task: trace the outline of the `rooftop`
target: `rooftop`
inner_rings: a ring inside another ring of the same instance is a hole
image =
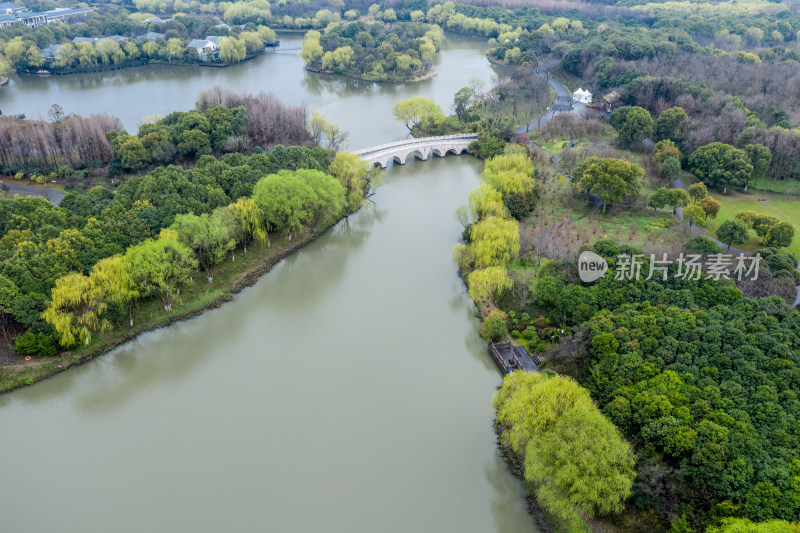
[[[148,32],[138,37],[137,39],[141,41],[141,40],[145,40],[154,41],[161,38],[165,38],[165,34],[160,33],[156,32]]]

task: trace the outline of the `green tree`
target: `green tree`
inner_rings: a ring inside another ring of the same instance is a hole
[[[714,142],[697,149],[689,158],[689,163],[692,170],[699,179],[710,181],[713,185],[724,187],[723,193],[727,192],[727,186],[744,186],[749,180],[753,170],[746,152],[730,145],[718,142]]]
[[[502,218],[495,216],[489,216],[474,224],[471,231],[472,249],[475,255],[475,263],[478,268],[484,268],[494,266],[503,266],[512,261],[518,256],[520,246],[519,235],[519,223],[515,220]]]
[[[761,179],[765,178],[772,161],[772,153],[769,148],[761,144],[748,144],[743,148],[753,169],[749,178],[745,183],[744,189],[747,190],[749,182],[757,183]]]
[[[317,31],[312,30],[307,32],[301,46],[300,56],[301,56],[306,64],[310,64],[320,60],[324,53],[323,49],[320,43],[321,34]]]
[[[142,296],[159,296],[166,312],[170,312],[175,299],[179,294],[180,288],[191,276],[192,272],[196,270],[198,263],[193,254],[191,249],[172,238],[147,239],[136,246],[128,248],[125,255],[126,259],[131,265],[131,275]]]
[[[738,245],[746,243],[748,239],[749,231],[747,226],[738,220],[727,220],[721,224],[716,233],[721,242],[728,244],[728,252],[733,244]]]
[[[139,170],[149,165],[151,161],[150,154],[137,135],[131,135],[119,144],[117,151],[117,156],[119,157],[121,165],[126,169],[131,170]]]
[[[508,315],[504,312],[498,309],[492,309],[482,323],[481,330],[481,336],[486,342],[497,341],[503,338],[508,332],[507,321]]]
[[[765,238],[765,243],[769,246],[778,248],[791,246],[795,231],[795,227],[791,222],[783,221],[772,226],[768,231]]]
[[[628,142],[640,141],[652,135],[653,125],[652,117],[646,109],[635,106],[622,106],[614,110],[609,117],[609,122],[619,134],[620,138]]]
[[[504,266],[494,266],[475,270],[469,274],[467,282],[470,296],[475,301],[490,300],[501,295],[512,288],[513,282],[509,276]]]
[[[132,313],[132,308],[139,295],[131,274],[131,264],[121,255],[114,256],[102,259],[95,264],[90,273],[89,277],[93,284],[99,288],[106,302],[115,304],[127,311],[129,318],[129,324],[132,328],[134,324]]]
[[[90,342],[92,332],[98,331],[102,332],[110,329],[111,324],[101,316],[107,309],[107,304],[103,301],[101,288],[88,277],[78,273],[72,273],[58,279],[51,292],[50,304],[42,314],[42,318],[54,328],[60,337],[60,344],[65,347],[72,347],[82,339],[87,346]]]
[[[656,122],[655,131],[655,136],[659,139],[670,139],[678,141],[683,140],[685,122],[688,117],[684,109],[680,107],[672,107],[661,112]]]
[[[722,206],[722,204],[711,196],[706,196],[697,202],[696,205],[700,207],[704,211],[705,215],[704,222],[709,216],[714,220],[717,216]]]
[[[497,414],[497,420],[502,427],[501,442],[512,450],[520,457],[524,458],[529,443],[534,436],[550,431],[564,414],[573,409],[588,410],[592,401],[587,390],[570,378],[562,376],[550,377],[546,374],[522,372],[514,373],[504,377],[502,386],[495,395],[493,404]]]
[[[191,214],[180,214],[175,217],[175,221],[171,227],[179,235],[179,241],[194,251],[201,267],[204,269],[209,283],[213,281],[215,266],[222,261],[227,254],[235,248],[237,242],[230,234],[228,228],[219,217],[207,214],[198,216]]]
[[[749,210],[741,210],[736,213],[734,218],[742,222],[748,228],[752,229],[753,227],[754,219],[759,215],[755,211]]]
[[[392,113],[396,120],[405,124],[407,128],[412,132],[415,127],[423,134],[429,133],[431,128],[439,124],[444,121],[445,117],[441,108],[430,99],[423,97],[414,97],[399,102],[392,107]]]
[[[625,196],[637,196],[641,186],[640,178],[644,175],[644,171],[639,167],[625,160],[613,158],[604,158],[590,157],[582,162],[574,174],[577,179],[578,187],[588,194],[598,194],[603,200],[603,213],[608,203],[621,200]]]
[[[210,152],[211,144],[208,134],[198,129],[190,129],[180,133],[178,137],[178,149],[182,155],[198,157],[202,155]]]
[[[698,205],[691,205],[683,209],[683,215],[684,219],[689,221],[690,228],[695,224],[701,225],[707,217],[703,209]]]
[[[689,204],[690,200],[690,196],[685,190],[681,189],[668,189],[668,196],[669,200],[668,205],[672,206],[673,210],[673,215],[677,213],[677,207],[685,207]]]
[[[581,526],[581,515],[592,517],[621,512],[632,491],[633,480],[636,476],[632,448],[623,438],[616,427],[594,405],[581,408],[572,408],[560,416],[550,431],[534,434],[529,443],[525,457],[525,476],[527,480],[537,485],[536,494],[543,507],[569,523]]]
[[[780,222],[779,218],[773,215],[765,213],[758,213],[752,219],[752,228],[758,236],[762,238],[762,243],[765,242],[766,236],[771,228]]]
[[[347,211],[349,213],[355,212],[362,207],[368,196],[371,182],[373,177],[369,164],[363,161],[360,156],[350,151],[337,152],[328,169],[331,175],[336,178],[345,190]]]
[[[264,223],[264,216],[262,211],[253,199],[245,197],[241,197],[234,203],[230,204],[227,208],[236,213],[239,220],[239,224],[242,230],[242,235],[240,241],[243,244],[244,252],[247,253],[247,246],[248,242],[253,241],[262,246],[267,245],[269,240]]]
[[[254,187],[252,197],[264,213],[267,229],[274,231],[288,231],[290,240],[293,234],[307,227],[311,227],[312,231],[316,231],[318,225],[329,221],[343,209],[345,204],[345,191],[341,184],[333,177],[316,170],[299,169],[293,172],[285,170],[262,178]]]
[[[647,206],[653,209],[658,209],[663,208],[668,205],[670,200],[669,193],[669,189],[662,187],[656,191],[648,197],[648,201]]]
[[[688,194],[696,204],[700,200],[708,196],[708,191],[706,186],[701,181],[692,185],[688,189]]]
[[[453,109],[459,121],[463,123],[464,119],[473,103],[475,95],[470,87],[464,87],[457,91],[454,96]]]
[[[220,45],[220,58],[223,62],[230,63],[235,63],[244,60],[247,55],[247,45],[245,41],[232,37],[227,37],[222,39]]]
[[[658,167],[667,159],[672,158],[677,159],[679,162],[681,158],[681,153],[673,141],[665,139],[656,143],[651,158],[654,164]]]
[[[658,167],[658,175],[670,181],[678,179],[680,177],[681,167],[678,159],[671,157],[663,160]]]
[[[12,322],[13,311],[17,301],[20,296],[20,291],[16,284],[11,279],[0,273],[0,331],[2,332],[4,340],[9,343],[9,328]]]

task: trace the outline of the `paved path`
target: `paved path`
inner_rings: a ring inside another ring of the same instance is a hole
[[[16,194],[30,196],[37,196],[42,197],[54,203],[57,207],[65,196],[65,193],[54,189],[9,183],[0,180],[0,183],[8,187],[9,192]]]
[[[547,124],[557,115],[563,112],[569,112],[579,116],[584,116],[586,107],[585,104],[577,103],[571,106],[572,98],[572,93],[564,86],[548,75],[548,70],[558,64],[558,60],[552,60],[543,64],[539,69],[540,75],[547,78],[548,83],[554,90],[556,94],[556,99],[552,108],[539,119],[534,120],[527,124],[519,127],[515,131],[519,133],[527,133]]]

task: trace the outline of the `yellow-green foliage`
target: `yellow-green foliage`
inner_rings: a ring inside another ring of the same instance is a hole
[[[103,300],[102,287],[91,278],[78,273],[73,273],[57,279],[55,286],[51,291],[51,299],[50,304],[41,317],[52,326],[59,335],[61,345],[67,347],[73,346],[82,340],[88,345],[93,331],[104,331],[110,328],[111,324],[100,316],[107,310],[107,305]]]
[[[613,423],[605,417],[593,403],[587,390],[568,377],[538,373],[516,372],[504,377],[504,384],[495,396],[494,404],[502,431],[501,440],[520,457],[524,457],[524,476],[533,486],[539,503],[554,518],[559,531],[584,531],[588,528],[583,518],[621,512],[630,493],[635,475],[633,451]]]
[[[468,283],[469,293],[472,299],[476,301],[485,300],[489,299],[506,291],[511,289],[513,283],[507,272],[505,267],[498,266],[475,270],[468,275]]]
[[[518,146],[513,145],[502,154],[487,161],[483,172],[482,181],[498,190],[504,195],[531,192],[535,187],[534,168],[525,149]]]
[[[494,266],[503,266],[517,258],[520,249],[519,232],[519,226],[516,220],[492,216],[488,216],[472,226],[472,246],[475,257],[475,263],[478,268],[482,268]]]
[[[570,378],[558,376],[552,378],[540,373],[518,372],[505,377],[503,385],[495,395],[494,406],[497,411],[497,419],[503,428],[501,440],[504,445],[509,447],[520,456],[524,456],[527,444],[534,434],[548,431],[567,410],[577,407],[587,409],[593,404],[588,391]]]
[[[469,204],[472,215],[475,219],[479,219],[490,216],[493,216],[506,218],[510,216],[508,210],[502,200],[502,194],[492,186],[487,184],[483,184],[471,191],[469,197]]]
[[[710,526],[706,529],[706,533],[800,533],[800,523],[792,523],[782,520],[773,520],[765,522],[756,523],[744,518],[728,518],[723,520],[721,524],[717,526]]]

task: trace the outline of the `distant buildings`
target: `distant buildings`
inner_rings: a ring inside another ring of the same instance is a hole
[[[155,41],[159,39],[164,39],[166,35],[161,33],[155,32],[149,32],[137,37],[137,41],[141,42],[146,41]]]
[[[592,101],[592,94],[588,90],[584,90],[580,88],[573,93],[573,101],[584,104],[590,104]]]
[[[219,52],[220,46],[210,37],[206,39],[193,39],[186,47],[196,49],[199,60],[201,61],[210,61],[219,59]]]
[[[33,28],[61,22],[67,22],[71,17],[85,15],[92,12],[92,9],[74,8],[59,8],[42,12],[30,12],[23,6],[11,3],[0,3],[0,28],[10,26],[16,23],[21,23]]]
[[[164,24],[174,19],[170,18],[163,19],[159,17],[152,17],[142,21],[142,24],[145,25],[152,23],[159,24]]]

